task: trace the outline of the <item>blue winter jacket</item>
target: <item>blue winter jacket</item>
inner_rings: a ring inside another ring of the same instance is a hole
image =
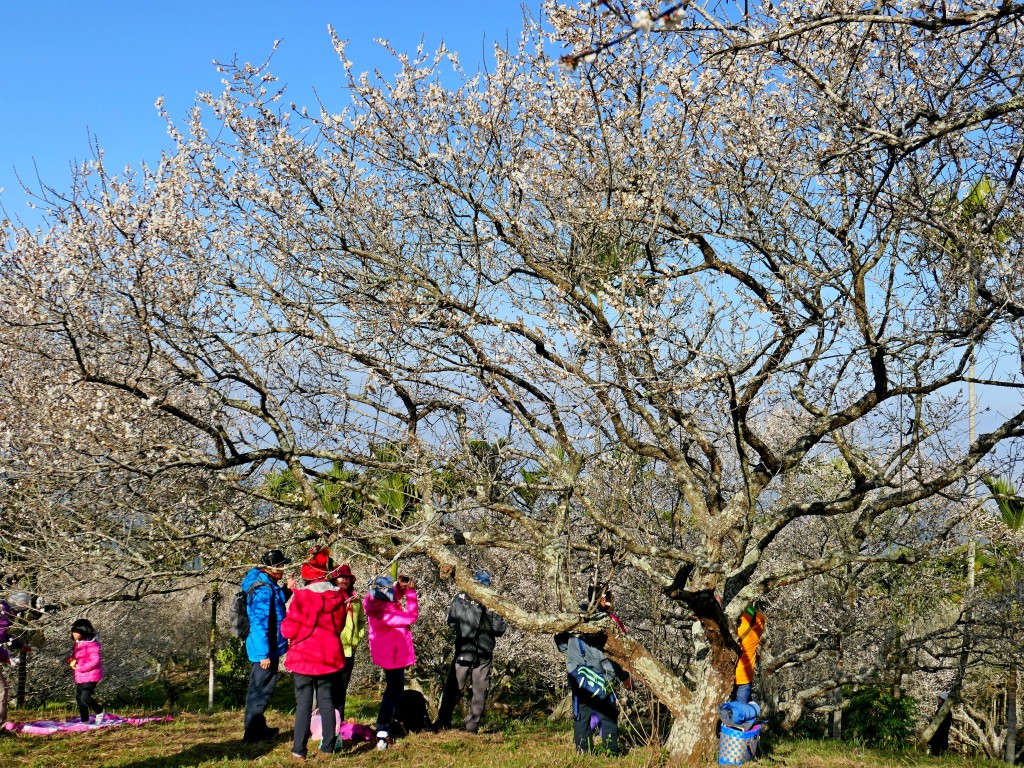
[[[248,593],[247,607],[250,629],[246,642],[247,655],[251,663],[256,663],[268,658],[276,659],[284,655],[287,649],[287,640],[281,635],[280,626],[285,616],[288,590],[278,584],[259,568],[253,568],[246,575],[241,584],[242,589]],[[252,589],[255,584],[260,584]]]

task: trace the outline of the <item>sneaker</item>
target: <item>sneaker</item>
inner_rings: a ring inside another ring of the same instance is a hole
[[[388,741],[389,735],[387,731],[382,730],[377,732],[376,736],[377,740],[376,746],[376,750],[386,750],[388,747]]]
[[[99,712],[95,717],[95,724],[101,724],[105,723],[106,719],[105,712]]]

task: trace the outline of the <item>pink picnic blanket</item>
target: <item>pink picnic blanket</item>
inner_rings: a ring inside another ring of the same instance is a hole
[[[40,720],[24,723],[7,722],[4,726],[7,730],[25,734],[38,735],[47,735],[56,733],[93,731],[115,726],[128,725],[141,725],[146,723],[171,721],[173,718],[169,716],[141,717],[123,717],[107,713],[101,723],[90,722],[82,723],[78,717],[66,720]]]

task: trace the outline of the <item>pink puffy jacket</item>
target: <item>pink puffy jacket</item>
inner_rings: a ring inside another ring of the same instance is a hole
[[[374,663],[384,669],[397,669],[412,666],[415,662],[414,644],[410,626],[418,619],[418,598],[415,589],[409,589],[404,592],[405,609],[401,605],[401,598],[396,598],[396,602],[372,598],[372,593],[367,595],[363,601],[364,611],[368,621],[370,654]]]
[[[325,675],[340,670],[345,662],[340,638],[340,634],[345,622],[345,612],[343,608],[344,593],[326,582],[318,581],[294,592],[281,627],[282,636],[290,640],[283,667],[295,673],[311,676]]]
[[[74,682],[78,684],[99,682],[103,677],[101,646],[99,640],[82,640],[74,642],[71,656],[77,663],[73,671],[74,675]]]

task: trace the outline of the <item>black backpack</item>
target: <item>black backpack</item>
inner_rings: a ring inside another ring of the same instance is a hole
[[[263,582],[257,581],[247,590],[239,589],[235,594],[229,608],[229,625],[233,634],[240,640],[245,640],[250,632],[250,625],[247,608],[248,596],[256,589],[261,586],[270,586]]]
[[[405,733],[415,733],[430,728],[431,724],[426,700],[423,694],[415,689],[403,689],[401,697],[395,709],[393,717],[394,724],[400,726]]]

